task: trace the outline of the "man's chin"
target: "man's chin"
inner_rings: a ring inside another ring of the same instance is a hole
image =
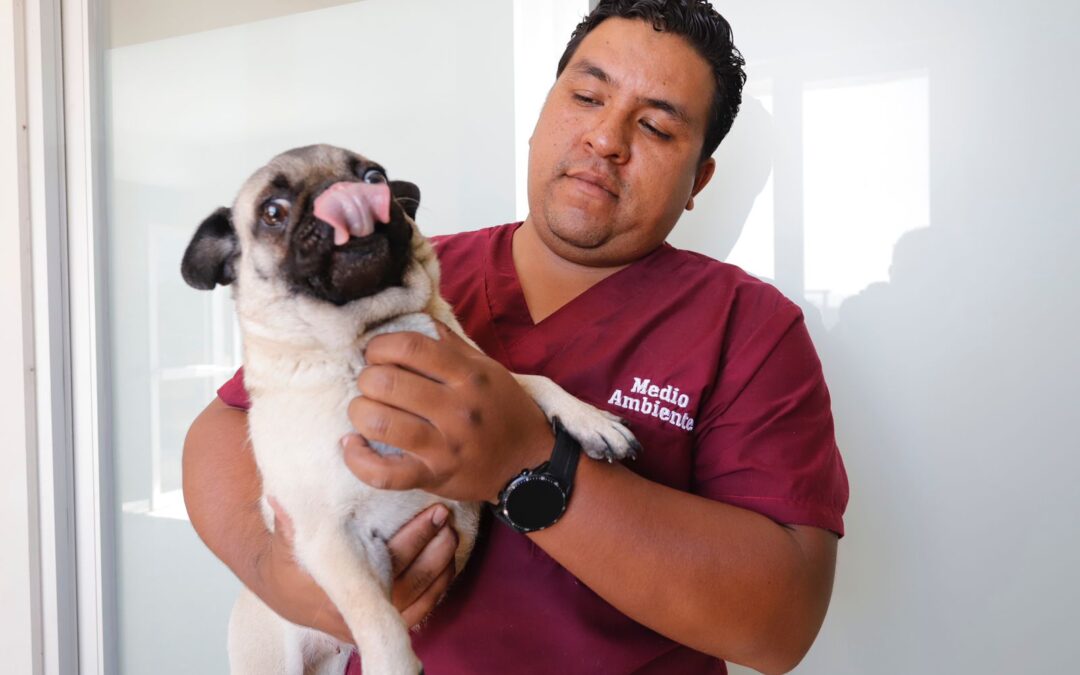
[[[626,264],[617,251],[613,250],[611,242],[605,231],[576,227],[566,227],[564,223],[563,226],[540,228],[538,235],[546,247],[559,257],[571,263],[585,267],[598,268],[620,267]]]
[[[591,250],[600,248],[607,242],[610,236],[606,222],[600,222],[596,220],[582,217],[560,217],[555,214],[549,214],[547,220],[547,230],[550,235],[566,246],[583,250]]]

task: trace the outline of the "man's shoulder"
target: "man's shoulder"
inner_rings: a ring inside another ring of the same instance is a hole
[[[514,224],[506,224],[461,232],[432,236],[430,239],[436,250],[438,257],[443,260],[481,255],[493,238],[498,237],[513,228]]]
[[[749,310],[767,313],[780,309],[788,311],[799,311],[798,306],[781,292],[770,279],[753,275],[737,265],[717,260],[704,254],[688,250],[669,247],[672,268],[679,270],[672,280],[676,283],[694,289],[703,301],[731,305],[742,312]]]
[[[475,230],[431,237],[438,258],[441,271],[440,289],[444,297],[460,312],[466,299],[482,292],[487,270],[500,255],[500,251],[508,250],[508,240],[513,234],[515,223]]]

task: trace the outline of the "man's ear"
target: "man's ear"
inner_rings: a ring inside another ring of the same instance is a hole
[[[404,210],[411,219],[415,219],[416,214],[420,201],[420,190],[416,185],[410,182],[394,180],[390,182],[390,187],[393,197]]]
[[[710,157],[698,166],[695,175],[695,179],[690,198],[686,206],[686,210],[692,210],[694,206],[694,198],[710,181],[715,173],[716,165],[715,159]]]
[[[227,285],[236,280],[235,265],[240,253],[238,237],[231,221],[231,210],[225,206],[216,210],[200,224],[186,250],[182,261],[181,270],[184,280],[192,287],[201,290],[211,290],[217,285]]]

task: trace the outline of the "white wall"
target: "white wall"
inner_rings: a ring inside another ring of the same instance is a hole
[[[1074,524],[1080,508],[1080,439],[1075,430],[1080,372],[1076,333],[1080,330],[1080,130],[1080,94],[1073,71],[1080,60],[1080,4],[1071,1],[1001,2],[894,0],[890,2],[735,0],[719,3],[750,63],[752,99],[721,156],[726,170],[676,231],[675,242],[732,260],[772,279],[807,308],[833,395],[837,430],[853,488],[832,607],[823,631],[799,674],[1074,673],[1080,654],[1076,633],[1080,626],[1080,529]],[[766,181],[760,165],[772,155],[773,173]]]
[[[529,142],[539,114],[550,88],[554,84],[558,61],[564,50],[574,28],[590,10],[589,0],[548,0],[544,3],[533,0],[513,0],[515,155],[515,220],[524,220],[528,213],[527,184],[527,169]]]

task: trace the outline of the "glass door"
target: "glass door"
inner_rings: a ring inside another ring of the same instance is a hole
[[[242,361],[229,290],[202,292],[187,287],[178,272],[182,252],[199,222],[218,206],[230,204],[242,181],[273,155],[294,146],[326,142],[351,148],[386,165],[392,177],[408,179],[422,188],[418,223],[429,234],[475,229],[515,219],[515,155],[525,152],[531,124],[554,75],[556,59],[572,27],[588,9],[587,0],[562,0],[546,7],[552,19],[542,32],[514,30],[515,3],[502,0],[408,0],[244,2],[183,4],[110,0],[106,5],[109,26],[103,43],[100,133],[102,216],[96,228],[104,261],[108,377],[110,448],[114,469],[115,617],[106,617],[117,672],[128,674],[226,673],[226,620],[240,586],[230,572],[203,546],[188,522],[181,492],[180,454],[188,425]],[[525,128],[515,121],[515,93]],[[530,17],[544,13],[529,2]]]

